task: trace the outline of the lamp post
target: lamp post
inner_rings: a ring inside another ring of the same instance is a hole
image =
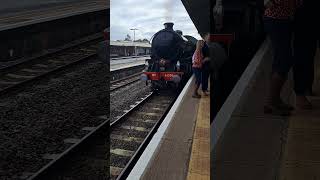
[[[133,40],[134,46],[134,52],[135,56],[137,56],[136,52],[136,48],[135,41],[134,43],[135,39],[135,31],[139,29],[136,28],[133,28],[129,30],[132,30],[134,33],[134,40]]]

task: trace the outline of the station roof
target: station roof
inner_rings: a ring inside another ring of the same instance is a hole
[[[190,0],[181,0],[185,8],[194,24],[198,31],[199,32],[210,32],[210,0],[196,0],[198,1]]]
[[[124,41],[110,41],[110,45],[113,46],[119,46],[134,47],[132,46],[141,47],[151,47],[151,44],[149,43],[140,42]]]

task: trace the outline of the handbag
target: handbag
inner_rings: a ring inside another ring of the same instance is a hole
[[[201,50],[196,50],[193,55],[192,60],[193,66],[191,67],[197,68],[201,68],[202,66],[202,62],[203,56]]]

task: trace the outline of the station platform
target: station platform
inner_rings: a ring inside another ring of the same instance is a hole
[[[151,58],[149,57],[135,57],[137,58],[120,59],[112,60],[111,58],[110,63],[110,71],[114,71],[118,70],[132,67],[136,66],[143,65],[145,64],[145,60]]]
[[[102,33],[105,28],[109,26],[109,1],[95,0],[86,1],[82,0],[77,1],[71,0],[62,1],[54,3],[50,3],[46,0],[38,4],[43,4],[41,5],[36,5],[36,0],[28,2],[20,2],[23,4],[29,4],[28,8],[24,9],[19,9],[20,4],[15,1],[11,2],[11,8],[16,7],[16,11],[11,10],[10,12],[0,12],[0,37],[3,41],[0,44],[0,62],[21,61],[35,57],[38,57],[46,54],[49,52],[54,52],[66,45],[75,45],[80,42],[77,40],[86,41],[84,38],[90,38],[89,36],[100,34],[102,40]],[[4,9],[2,6],[0,9]]]
[[[210,151],[211,155],[211,179],[228,180],[244,179],[249,180],[254,180],[258,179],[263,180],[277,179],[284,180],[319,179],[320,177],[320,112],[320,70],[320,62],[319,49],[316,56],[315,67],[316,75],[313,88],[316,95],[307,97],[314,106],[312,110],[300,110],[297,108],[288,116],[264,114],[263,110],[263,106],[269,84],[269,79],[271,72],[272,54],[270,41],[266,40],[256,54],[236,85],[214,120],[211,125]],[[292,73],[291,73],[282,93],[283,100],[293,105],[295,104],[295,95],[293,89]]]
[[[154,180],[183,180],[187,179],[192,180],[207,180],[210,176],[210,168],[209,164],[210,154],[209,136],[210,124],[210,96],[203,96],[199,99],[192,98],[193,86],[195,80],[193,76],[188,82],[174,104],[146,149],[133,169],[127,179],[134,180],[138,179],[145,180],[153,179]]]
[[[109,8],[110,4],[109,1],[101,0],[94,0],[92,1],[77,1],[52,4],[51,6],[47,5],[39,6],[33,6],[29,8],[25,9],[18,9],[15,11],[3,12],[0,15],[0,31],[16,28],[32,24],[41,23],[41,22],[50,21],[76,15],[85,13]]]

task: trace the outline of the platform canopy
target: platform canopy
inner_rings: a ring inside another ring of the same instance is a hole
[[[194,24],[198,31],[199,32],[210,32],[210,0],[181,0],[185,8]]]

